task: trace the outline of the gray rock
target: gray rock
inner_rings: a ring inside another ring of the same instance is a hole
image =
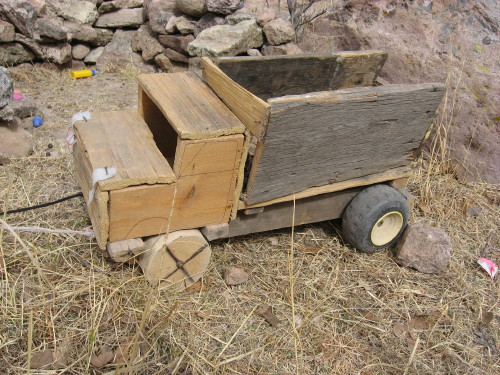
[[[452,248],[451,240],[444,230],[438,228],[428,227],[421,224],[409,224],[404,234],[397,244],[395,261],[401,265],[414,268],[421,272],[428,273],[438,273],[443,271],[450,261]]]
[[[159,35],[158,40],[164,47],[170,48],[178,52],[182,53],[187,54],[187,45],[195,39],[192,35],[181,36],[183,35]]]
[[[68,34],[67,30],[63,26],[62,19],[55,17],[50,18],[46,18],[38,19],[36,23],[36,30],[39,36],[39,41],[43,43],[50,43],[56,41],[68,41]]]
[[[34,116],[35,113],[40,113],[40,111],[34,100],[29,98],[25,97],[23,99],[17,100],[13,100],[8,106],[13,110],[14,116],[20,119],[23,119]]]
[[[264,26],[263,30],[269,43],[273,45],[277,45],[284,44],[293,40],[295,36],[295,33],[292,25],[288,22],[280,18],[267,22]]]
[[[72,46],[68,43],[60,43],[58,44],[45,45],[41,46],[42,52],[45,60],[60,65],[64,64],[71,60],[72,54]]]
[[[173,67],[173,65],[168,57],[166,56],[163,53],[158,55],[154,58],[155,62],[162,70],[162,71],[166,72],[170,71]]]
[[[184,63],[189,63],[189,58],[183,54],[176,51],[172,49],[168,48],[163,51],[163,54],[168,57],[171,61],[174,61]]]
[[[152,61],[156,55],[163,53],[163,47],[153,35],[151,28],[147,25],[142,25],[135,33],[131,45],[133,51],[142,51],[142,58],[146,61]]]
[[[256,15],[252,13],[239,12],[234,14],[233,14],[226,17],[226,22],[230,25],[235,25],[239,23],[240,22],[250,20],[256,20],[257,15]]]
[[[7,22],[0,20],[0,42],[10,42],[14,41],[15,35],[15,26]]]
[[[32,61],[35,57],[33,53],[23,45],[19,43],[2,43],[0,50],[0,65],[7,66],[14,65],[26,62]]]
[[[242,284],[248,281],[249,276],[247,272],[246,272],[242,269],[235,267],[231,267],[226,270],[224,278],[225,281],[228,286],[233,286],[237,285]]]
[[[26,156],[32,153],[34,144],[32,135],[21,126],[19,119],[14,118],[14,120],[9,122],[0,122],[0,165],[7,165],[10,161],[11,158],[18,158]]]
[[[114,34],[113,38],[110,43],[105,46],[102,54],[99,58],[97,62],[98,66],[99,65],[110,63],[119,66],[123,66],[127,64],[132,61],[133,53],[131,45],[135,32],[134,30],[124,30],[118,29]]]
[[[83,0],[47,0],[47,5],[49,9],[66,20],[83,24],[93,24],[98,17],[98,13],[94,2]]]
[[[177,18],[175,25],[176,29],[182,34],[185,35],[192,34],[196,31],[197,27],[197,22],[193,19],[189,17],[185,16],[181,16]]]
[[[46,0],[29,0],[30,2],[35,8],[37,12],[38,17],[45,14],[47,9],[46,2]]]
[[[207,6],[208,11],[210,12],[227,15],[234,13],[237,10],[242,8],[244,4],[244,0],[206,0]]]
[[[0,107],[0,122],[3,121],[10,121],[14,119],[14,111],[10,105],[10,104],[3,107]]]
[[[207,9],[206,0],[177,0],[176,2],[178,10],[185,14],[195,17],[200,17],[206,13]]]
[[[7,69],[1,66],[0,67],[0,109],[6,105],[13,100],[13,92],[14,94],[13,84]]]
[[[85,24],[69,23],[68,22],[63,25],[68,31],[72,40],[87,43],[93,46],[101,46],[106,44],[112,40],[113,36],[113,31],[105,29],[97,29]]]
[[[257,16],[257,23],[262,27],[267,23],[272,20],[276,18],[276,11],[272,8],[267,8],[260,12]]]
[[[143,6],[143,0],[116,0],[112,1],[108,1],[104,2],[99,6],[98,10],[99,14],[106,13],[121,9],[134,8],[138,8]]]
[[[109,13],[102,14],[99,18],[95,24],[96,27],[113,28],[130,27],[136,27],[142,25],[145,21],[143,8],[134,8],[132,9],[122,9]]]
[[[194,34],[196,36],[202,31],[208,28],[219,25],[225,24],[226,22],[225,18],[216,14],[212,13],[207,13],[202,17],[198,20],[197,27],[197,28]]]
[[[169,20],[173,16],[176,9],[176,0],[150,0],[144,3],[146,8],[149,20],[150,27],[154,32],[162,34],[166,34],[165,26]]]
[[[77,44],[72,47],[72,51],[71,51],[73,59],[79,60],[83,60],[90,52],[90,48],[87,45],[83,44]]]
[[[33,35],[35,21],[37,17],[37,12],[35,7],[28,0],[2,0],[0,3],[0,18],[5,20],[12,24],[24,35],[32,37]]]
[[[284,44],[276,46],[268,44],[266,44],[262,47],[261,51],[264,56],[285,55],[291,55],[302,54],[304,53],[300,47],[294,43],[286,43],[288,44]]]
[[[30,38],[16,32],[15,37],[15,41],[21,44],[26,47],[34,54],[37,59],[39,59],[43,60],[44,58],[44,54],[39,43],[37,43],[34,39]]]
[[[257,49],[250,49],[246,51],[247,55],[252,56],[262,56],[262,53]]]
[[[235,56],[248,50],[248,49],[260,47],[263,42],[262,30],[254,19],[243,21],[234,26],[226,25],[215,26],[202,31],[195,40],[188,45],[188,51],[191,56]]]
[[[84,62],[87,64],[96,64],[98,60],[101,56],[104,51],[105,47],[101,46],[90,51],[90,53],[85,57]]]

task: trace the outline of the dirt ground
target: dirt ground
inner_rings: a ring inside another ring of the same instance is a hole
[[[372,255],[359,253],[343,243],[338,221],[328,222],[214,242],[212,261],[200,288],[179,293],[148,287],[138,267],[113,263],[106,259],[92,239],[76,234],[55,234],[0,230],[0,293],[1,297],[0,342],[0,374],[26,374],[41,354],[55,357],[60,370],[31,370],[31,374],[340,374],[500,374],[499,344],[500,340],[499,285],[475,263],[480,256],[500,262],[499,216],[500,189],[485,183],[462,183],[430,154],[418,162],[408,188],[418,197],[411,220],[443,228],[452,237],[454,254],[445,274],[428,275],[396,265],[390,250]],[[37,101],[45,116],[45,125],[33,131],[36,145],[34,154],[0,168],[0,209],[5,210],[49,201],[80,191],[74,176],[72,161],[64,140],[70,117],[81,110],[106,111],[136,106],[138,68],[128,66],[122,69],[106,71],[88,79],[71,80],[68,73],[38,68],[14,68],[10,70],[16,89]],[[1,217],[10,226],[30,226],[81,231],[90,224],[82,198],[77,198],[50,207]],[[250,274],[249,282],[235,287],[227,287],[223,280],[225,269],[231,266],[243,268]],[[92,355],[112,352],[112,361],[101,369],[91,365]],[[255,312],[265,303],[280,322],[272,326]],[[475,217],[464,213],[464,205],[474,205],[480,211]],[[57,155],[46,156],[50,142]]]

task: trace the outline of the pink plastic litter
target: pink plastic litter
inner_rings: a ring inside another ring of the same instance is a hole
[[[21,95],[20,91],[15,89],[14,92],[13,99],[16,100],[24,99],[24,97],[25,96]]]
[[[490,278],[494,278],[498,271],[498,265],[497,265],[492,261],[488,259],[484,258],[479,258],[478,260],[478,264],[485,269],[487,273],[492,277]]]

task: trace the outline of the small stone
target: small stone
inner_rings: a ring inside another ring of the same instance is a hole
[[[242,8],[244,4],[244,0],[206,0],[207,8],[209,12],[227,15],[231,14],[238,10]]]
[[[10,77],[8,70],[0,65],[0,108],[3,107],[13,100],[14,89],[13,88],[13,83]]]
[[[173,67],[173,65],[168,57],[166,56],[163,53],[158,55],[154,58],[155,62],[162,70],[162,71],[166,72],[170,71]]]
[[[40,113],[39,109],[34,100],[30,98],[24,97],[23,99],[10,102],[9,106],[13,111],[15,117],[22,119],[34,116],[36,112]]]
[[[71,36],[73,41],[78,41],[89,44],[92,46],[99,46],[104,45],[111,41],[114,34],[112,30],[102,29],[97,29],[90,26],[89,25],[66,22],[63,26],[67,29]]]
[[[185,35],[187,36],[179,35],[158,35],[158,41],[165,47],[173,49],[178,52],[183,53],[187,53],[187,45],[195,39],[193,35]]]
[[[98,47],[90,51],[90,53],[85,57],[84,62],[88,64],[96,64],[99,58],[100,58],[104,51],[105,47],[101,46],[102,47]]]
[[[148,25],[142,25],[135,33],[132,42],[131,46],[133,51],[142,51],[142,58],[146,61],[152,61],[158,54],[162,53],[163,49],[162,45],[158,41],[153,35],[152,31]]]
[[[5,165],[9,163],[11,158],[18,158],[26,156],[32,153],[34,145],[32,136],[28,131],[22,128],[20,119],[14,118],[14,120],[9,122],[0,122],[0,165]]]
[[[235,25],[243,21],[254,20],[256,20],[256,15],[252,13],[239,12],[234,14],[233,14],[226,17],[226,20],[227,24],[231,25]]]
[[[206,0],[177,0],[176,4],[178,9],[183,13],[195,17],[200,17],[204,15],[207,11]]]
[[[197,22],[194,20],[186,16],[182,16],[178,17],[175,24],[176,28],[181,34],[185,35],[192,34],[196,31],[197,27]]]
[[[277,238],[275,237],[270,237],[269,239],[268,237],[268,242],[269,242],[271,246],[278,246],[279,242]]]
[[[168,21],[172,18],[174,13],[176,10],[176,0],[152,0],[144,3],[144,5],[146,8],[149,20],[149,24],[152,30],[156,33],[163,34],[167,33],[166,28]]]
[[[36,23],[36,29],[39,36],[39,39],[41,42],[48,43],[56,41],[68,41],[68,32],[64,29],[62,19],[55,17],[51,18],[38,19]]]
[[[0,65],[7,66],[15,65],[31,61],[35,58],[35,55],[27,48],[23,45],[19,43],[2,43],[0,50]]]
[[[93,366],[99,368],[103,367],[107,364],[113,361],[114,357],[114,353],[109,347],[105,346],[100,349],[100,351],[96,354],[92,354],[90,361],[92,365]]]
[[[228,286],[232,286],[242,284],[248,281],[249,275],[242,269],[235,267],[231,267],[226,270],[225,277],[225,281]]]
[[[261,50],[263,55],[265,56],[284,55],[293,55],[305,53],[300,49],[300,47],[294,43],[288,43],[281,45],[275,46],[267,44],[263,46]]]
[[[14,41],[15,35],[15,26],[7,22],[0,20],[0,42],[10,42]]]
[[[217,15],[213,13],[207,13],[197,21],[197,28],[195,32],[195,36],[196,36],[202,31],[206,29],[217,25],[221,25],[226,23],[226,21],[224,17]]]
[[[77,44],[72,47],[72,57],[77,60],[83,60],[90,52],[90,48],[87,46],[83,44]]]
[[[95,22],[99,15],[96,9],[95,2],[91,1],[81,0],[58,0],[56,1],[48,1],[47,5],[50,10],[66,20],[82,24],[92,24]]]
[[[179,62],[184,63],[189,63],[189,58],[186,56],[172,49],[168,48],[163,51],[164,55],[168,57],[170,60]]]
[[[451,240],[444,230],[437,228],[430,227],[419,224],[409,224],[397,245],[395,261],[401,265],[414,268],[421,272],[428,273],[438,273],[443,271],[450,261],[452,248]]]
[[[295,36],[295,32],[292,25],[288,22],[280,18],[267,22],[264,26],[263,30],[269,43],[273,45],[277,45],[284,44],[293,40]]]
[[[252,56],[262,56],[262,53],[257,49],[250,49],[248,50],[247,51],[247,55]]]

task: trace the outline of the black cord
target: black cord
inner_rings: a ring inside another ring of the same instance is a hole
[[[35,209],[46,207],[52,205],[71,199],[78,197],[83,197],[83,194],[84,193],[80,192],[51,202],[48,202],[41,204],[29,207],[22,208],[10,210],[5,213],[8,214],[23,212]]]

